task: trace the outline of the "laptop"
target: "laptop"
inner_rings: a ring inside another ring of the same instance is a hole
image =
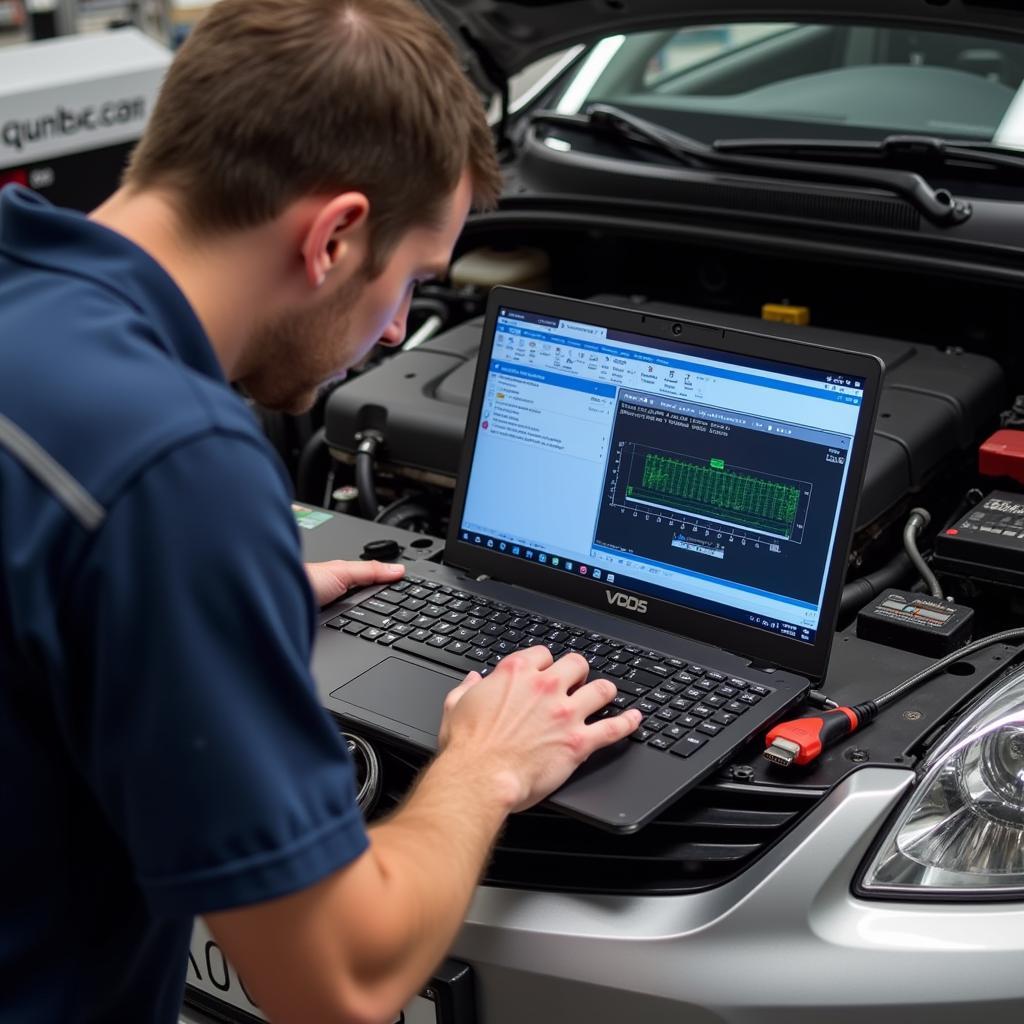
[[[544,643],[556,658],[576,650],[591,663],[590,678],[612,678],[619,692],[602,716],[637,706],[646,717],[636,734],[594,755],[549,799],[552,806],[619,834],[637,830],[797,704],[826,671],[880,388],[882,363],[872,356],[516,289],[495,288],[489,299],[443,563],[420,563],[397,585],[360,590],[332,608],[317,637],[313,669],[329,710],[391,740],[426,750],[436,749],[444,696],[471,669],[486,674],[517,648]]]

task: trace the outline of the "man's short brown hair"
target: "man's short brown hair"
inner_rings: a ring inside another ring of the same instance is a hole
[[[277,217],[289,203],[303,196],[358,191],[369,197],[373,271],[379,271],[389,249],[408,229],[436,221],[464,171],[471,173],[477,205],[493,205],[500,189],[500,174],[482,100],[460,67],[453,45],[439,25],[411,0],[219,0],[199,23],[174,60],[143,138],[134,152],[124,180],[129,188],[168,187],[173,191],[189,229],[201,235],[256,226]]]

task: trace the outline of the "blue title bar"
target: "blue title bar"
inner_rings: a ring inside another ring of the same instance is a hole
[[[575,339],[549,331],[529,329],[517,323],[499,320],[499,330],[515,336],[584,350],[622,359],[627,359],[757,386],[853,405],[861,405],[861,397],[829,390],[824,386],[819,387],[804,385],[738,371],[702,365],[647,352],[641,353],[609,345]]]

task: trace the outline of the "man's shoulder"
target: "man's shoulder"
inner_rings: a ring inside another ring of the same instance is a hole
[[[70,275],[39,273],[24,276],[16,293],[0,278],[0,305],[4,310],[4,344],[0,346],[0,409],[103,504],[114,499],[125,484],[170,450],[204,435],[221,435],[229,448],[235,439],[270,453],[257,424],[244,402],[225,384],[187,366],[166,348],[166,342],[146,317],[113,291]]]

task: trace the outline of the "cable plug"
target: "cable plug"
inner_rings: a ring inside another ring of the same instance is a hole
[[[853,707],[842,706],[817,716],[809,716],[784,722],[774,727],[767,735],[764,756],[773,763],[786,767],[792,764],[805,765],[817,759],[824,750],[873,720],[879,710],[874,702],[870,701]]]

